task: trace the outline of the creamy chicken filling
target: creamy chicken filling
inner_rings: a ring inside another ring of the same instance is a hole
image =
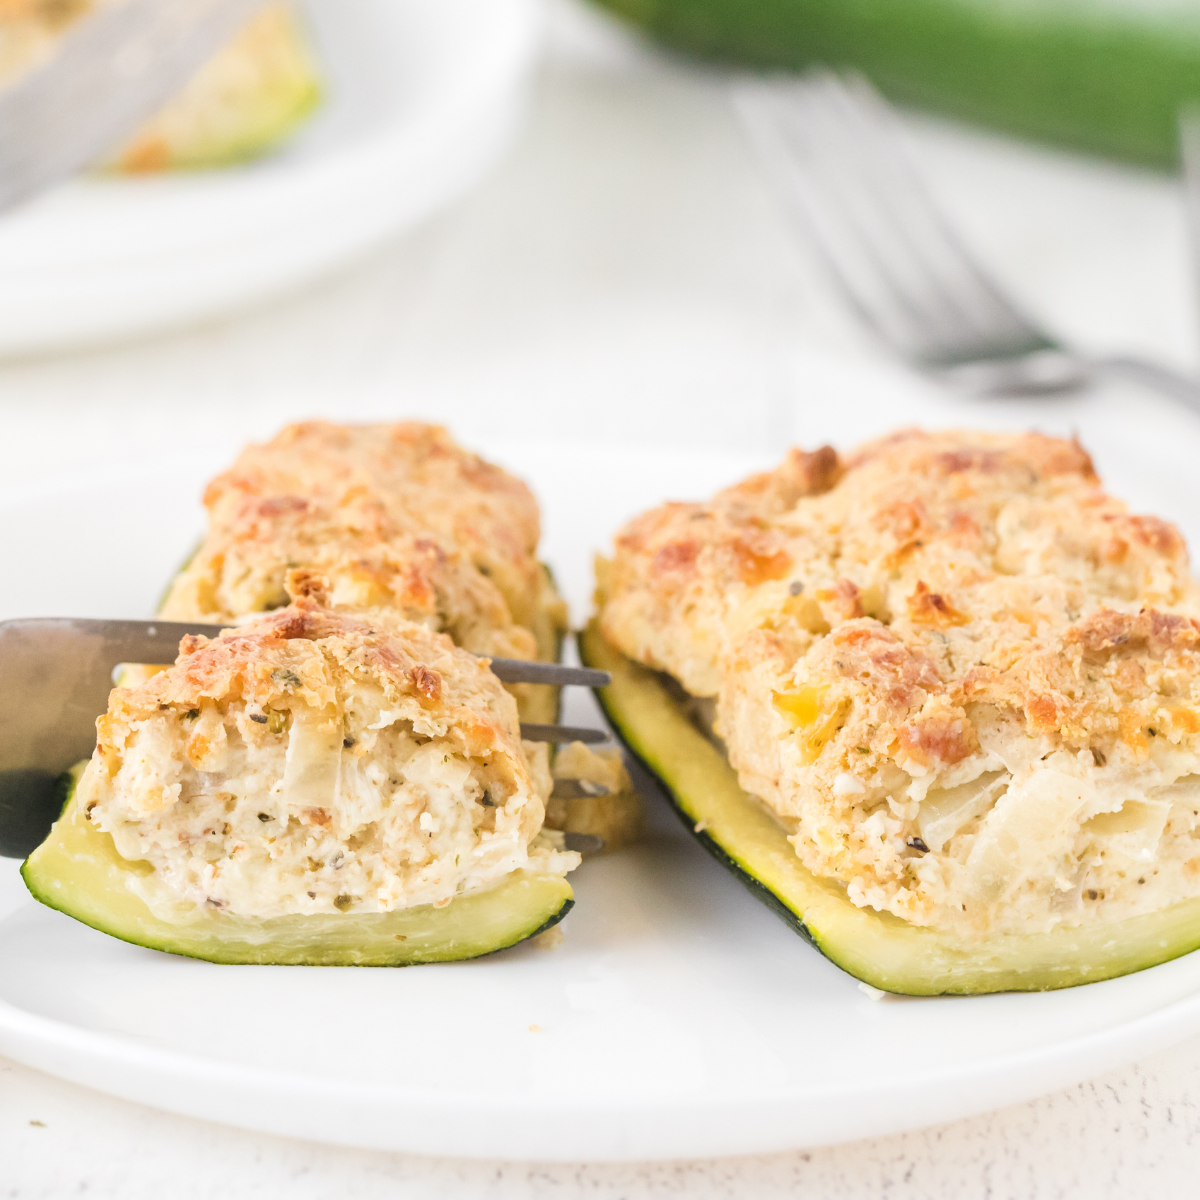
[[[1188,751],[1164,745],[1150,761],[1122,761],[1091,749],[1075,753],[1029,735],[1015,718],[981,706],[971,713],[980,741],[980,752],[942,772],[916,777],[887,762],[868,777],[846,771],[833,778],[833,805],[799,802],[800,816],[776,812],[800,858],[815,874],[828,877],[830,857],[844,851],[873,870],[839,872],[855,905],[891,912],[920,925],[935,925],[970,935],[982,932],[1033,933],[1155,912],[1196,894],[1200,887],[1200,762]],[[716,732],[716,704],[711,700],[688,696],[669,676],[661,677],[695,724],[725,755],[727,748]]]
[[[80,785],[80,799],[90,820],[110,835],[123,858],[147,862],[154,869],[131,883],[157,914],[182,919],[199,907],[245,916],[269,917],[300,913],[383,912],[422,904],[445,905],[458,893],[483,887],[539,858],[546,869],[567,869],[552,849],[530,848],[526,806],[541,803],[525,779],[516,787],[492,760],[466,757],[449,738],[421,736],[385,704],[382,694],[367,691],[348,699],[342,712],[321,712],[305,706],[263,713],[238,701],[179,713],[174,708],[133,725],[117,772],[109,779],[95,760]]]
[[[857,841],[858,858],[890,866],[887,881],[864,874],[849,879],[848,896],[858,905],[896,913],[916,922],[971,932],[1031,933],[1156,911],[1195,894],[1200,883],[1200,765],[1190,753],[1168,748],[1150,761],[1109,761],[1096,750],[1074,752],[1028,736],[1016,722],[991,710],[974,714],[981,752],[943,772],[917,779],[896,768],[879,771],[870,784],[847,772],[834,779],[833,792],[849,805],[831,820],[793,823],[793,842],[802,859],[812,859],[807,843],[837,836]],[[906,903],[917,890],[927,902],[920,911]]]

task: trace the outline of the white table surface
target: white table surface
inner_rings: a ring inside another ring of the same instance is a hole
[[[780,217],[732,120],[720,79],[660,58],[569,0],[552,8],[550,49],[528,131],[514,154],[477,192],[412,236],[301,296],[191,332],[100,352],[0,364],[0,488],[36,485],[47,474],[199,440],[222,453],[297,416],[425,416],[448,422],[465,441],[482,444],[530,421],[548,437],[759,450],[852,433],[856,420],[838,364],[883,363],[831,299],[827,284]],[[784,1196],[927,1198],[1171,1197],[1192,1194],[1200,1133],[1200,1038],[1091,1082],[1019,1107],[904,1136],[776,1157],[637,1166],[547,1166],[424,1159],[303,1144],[162,1114],[78,1088],[0,1059],[0,1195],[7,1197],[286,1197],[505,1197]],[[970,238],[1020,296],[1064,333],[1089,346],[1143,350],[1184,366],[1194,359],[1196,316],[1180,198],[1176,182],[922,121],[911,128],[921,168]],[[1122,406],[1169,431],[1200,420],[1135,392],[1111,391],[1056,407],[1050,424],[1077,420],[1087,438],[1088,405]],[[895,425],[959,411],[898,375]],[[963,421],[1039,419],[1030,407],[973,409],[963,401]],[[0,863],[0,886],[13,886],[11,864]]]

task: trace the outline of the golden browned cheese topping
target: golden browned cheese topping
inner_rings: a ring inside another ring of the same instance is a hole
[[[540,530],[536,503],[524,483],[461,448],[439,427],[416,423],[352,426],[310,422],[289,427],[266,445],[247,447],[232,468],[213,480],[205,495],[210,531],[192,561],[175,582],[162,611],[174,619],[221,622],[286,604],[290,594],[320,594],[327,604],[349,612],[388,609],[452,635],[457,643],[477,653],[526,658],[537,656],[535,630],[543,578],[535,555]]]
[[[793,830],[797,853],[814,872],[843,880],[853,900],[923,923],[1024,930],[1081,921],[1106,902],[1111,916],[1160,906],[1200,888],[1200,858],[1191,849],[1200,796],[1200,605],[1182,537],[1166,520],[1131,513],[1103,490],[1087,454],[1077,443],[1040,436],[909,430],[847,454],[793,452],[779,469],[722,492],[705,504],[669,504],[638,517],[620,532],[606,579],[603,630],[629,657],[673,675],[695,696],[717,698],[717,726],[745,788],[763,798]]]
[[[579,861],[541,828],[551,784],[546,746],[521,744],[518,703],[536,707],[549,691],[526,685],[507,692],[479,655],[534,658],[555,615],[537,559],[538,511],[525,485],[456,446],[441,428],[425,425],[338,426],[315,422],[289,427],[266,446],[251,446],[206,491],[210,531],[163,604],[164,617],[233,625],[217,639],[185,638],[173,668],[127,668],[126,680],[148,676],[140,686],[117,688],[98,726],[98,749],[79,782],[75,801],[125,858],[153,866],[134,889],[164,920],[187,920],[198,906],[254,918],[440,905],[522,869],[563,873]]]
[[[467,755],[497,760],[497,769],[516,778],[524,775],[515,702],[483,662],[455,646],[449,638],[389,614],[374,614],[371,622],[324,609],[309,600],[302,600],[213,639],[191,635],[183,640],[177,664],[134,689],[113,689],[107,716],[100,718],[102,751],[114,726],[145,720],[169,709],[182,716],[207,703],[245,705],[246,730],[253,741],[266,734],[269,722],[254,722],[254,714],[303,707],[320,713],[337,711],[344,703],[344,691],[357,683],[373,685],[390,708],[403,709],[406,719],[455,739]],[[192,746],[189,756],[204,758],[204,751]]]

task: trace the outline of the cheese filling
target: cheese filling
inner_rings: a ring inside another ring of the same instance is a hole
[[[467,757],[453,737],[426,736],[388,707],[381,690],[361,689],[348,697],[340,714],[303,705],[263,712],[242,701],[210,702],[181,714],[172,708],[131,724],[116,772],[108,777],[101,758],[93,759],[80,783],[79,800],[92,823],[111,835],[122,857],[146,862],[154,869],[131,884],[157,914],[178,919],[182,910],[202,906],[242,916],[265,918],[291,914],[363,911],[382,912],[424,904],[444,905],[461,892],[481,888],[520,868],[567,870],[578,860],[549,846],[530,845],[527,806],[542,804],[533,781],[517,787],[487,759]]]
[[[1200,763],[1193,755],[1167,752],[1151,763],[1109,762],[1099,766],[1092,752],[1055,748],[1015,733],[997,713],[975,713],[982,751],[945,772],[914,778],[902,772],[883,772],[871,779],[843,771],[831,789],[840,804],[835,814],[814,804],[788,822],[796,831],[790,839],[805,864],[824,873],[832,862],[858,861],[859,869],[850,868],[847,892],[852,902],[961,932],[1031,933],[1157,911],[1195,893],[1200,882]]]

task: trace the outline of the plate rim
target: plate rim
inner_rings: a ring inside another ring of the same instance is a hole
[[[353,1082],[204,1058],[37,1014],[0,998],[0,1051],[23,1064],[121,1098],[185,1116],[281,1136],[304,1137],[359,1148],[499,1161],[619,1162],[697,1159],[786,1152],[909,1132],[1017,1104],[1078,1083],[1181,1041],[1200,1024],[1200,995],[1190,995],[1120,1024],[1048,1046],[995,1056],[970,1067],[942,1067],[916,1080],[899,1076],[882,1086],[864,1090],[846,1086],[705,1101],[607,1098],[571,1105],[517,1105],[498,1093],[485,1101],[373,1082]],[[260,1101],[296,1092],[357,1109],[357,1135],[299,1128],[263,1107],[249,1119],[226,1119],[188,1097],[150,1098],[125,1078],[97,1084],[94,1071],[115,1063],[150,1080],[223,1088],[226,1095]],[[482,1142],[465,1146],[457,1133],[431,1129],[430,1117],[468,1123],[510,1118],[504,1130],[492,1130]],[[620,1127],[591,1142],[572,1136],[586,1122],[606,1120]],[[828,1114],[851,1105],[870,1114],[852,1125]],[[696,1121],[695,1129],[679,1134],[680,1117]],[[383,1113],[385,1133],[380,1136],[370,1119]]]

